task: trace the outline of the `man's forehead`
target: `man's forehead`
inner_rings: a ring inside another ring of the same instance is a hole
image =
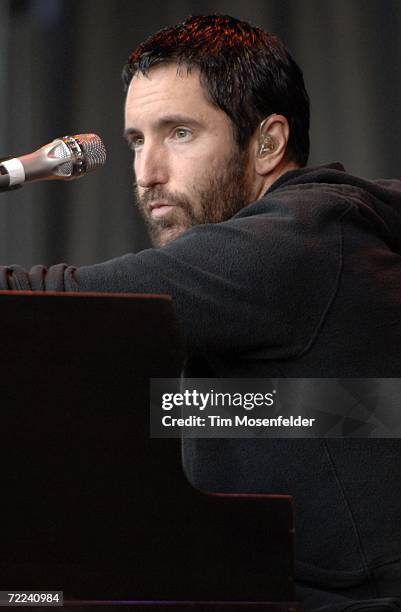
[[[169,63],[167,64],[162,63],[152,67],[146,74],[138,72],[133,76],[130,84],[128,90],[127,98],[139,98],[143,96],[169,94],[178,97],[181,91],[189,92],[193,91],[198,93],[203,92],[198,69],[193,69],[189,70],[184,67]]]
[[[162,64],[152,67],[146,75],[139,73],[133,76],[128,90],[126,102],[126,128],[141,127],[134,125],[145,119],[155,121],[162,115],[192,118],[196,121],[205,121],[211,113],[222,112],[208,100],[205,94],[199,78],[199,72],[196,68],[188,71],[186,67],[175,64]]]

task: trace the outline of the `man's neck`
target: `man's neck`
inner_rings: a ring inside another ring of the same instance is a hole
[[[255,192],[255,196],[252,201],[256,201],[264,196],[268,189],[275,183],[278,178],[287,172],[295,169],[299,168],[299,165],[292,161],[284,161],[275,168],[272,172],[268,174],[257,188]]]

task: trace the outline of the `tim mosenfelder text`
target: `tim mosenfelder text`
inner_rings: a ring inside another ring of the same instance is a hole
[[[247,415],[236,415],[233,417],[222,417],[219,415],[210,415],[203,417],[191,415],[186,417],[177,418],[165,414],[162,418],[162,425],[165,427],[225,427],[304,427],[312,427],[316,418],[306,418],[299,415],[295,416],[284,417],[280,415],[276,417],[267,418],[254,418]]]

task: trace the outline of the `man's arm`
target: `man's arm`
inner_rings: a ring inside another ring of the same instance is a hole
[[[36,266],[28,273],[18,266],[0,268],[0,289],[54,291],[128,292],[170,294],[189,346],[194,350],[220,352],[239,352],[248,359],[283,358],[294,356],[303,350],[319,325],[337,286],[340,251],[337,233],[329,229],[326,236],[320,227],[313,236],[309,227],[309,241],[313,248],[305,246],[305,235],[296,225],[300,223],[289,215],[285,218],[274,214],[252,214],[252,205],[246,212],[224,223],[195,226],[165,247],[145,250],[136,254],[130,254],[99,264],[77,268],[61,264],[47,268]],[[325,279],[316,295],[311,296],[311,288],[316,285],[316,277]]]

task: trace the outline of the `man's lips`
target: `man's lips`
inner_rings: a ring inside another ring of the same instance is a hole
[[[174,207],[174,205],[172,205],[166,202],[153,202],[149,207],[150,212],[150,216],[153,218],[158,218],[168,214]]]

